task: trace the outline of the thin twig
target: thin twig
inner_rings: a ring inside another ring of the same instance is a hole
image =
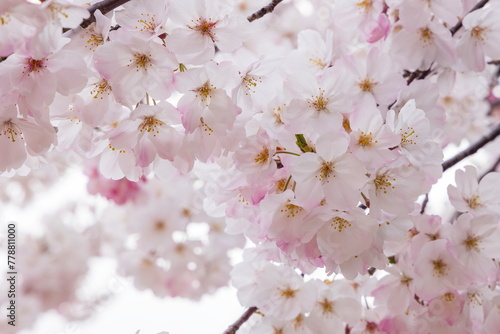
[[[228,328],[223,334],[234,334],[251,316],[251,315],[257,311],[257,307],[251,307],[248,309],[231,325]]]
[[[248,17],[247,19],[249,22],[253,22],[253,21],[263,17],[265,15],[272,12],[278,4],[282,2],[282,0],[272,0],[272,2],[268,5],[262,8]]]
[[[488,2],[490,0],[482,0],[476,4],[468,13],[470,13],[485,6]],[[457,24],[450,29],[452,36],[456,34],[456,33],[463,25],[462,20],[460,20]]]
[[[429,196],[428,192],[425,196],[424,200],[421,207],[420,214],[424,214],[425,212],[426,207],[429,201]]]
[[[99,2],[87,8],[90,13],[90,17],[84,20],[80,25],[80,27],[85,28],[92,24],[96,19],[94,15],[95,11],[100,10],[103,15],[130,1],[131,0],[106,0]]]
[[[459,162],[465,158],[477,152],[477,151],[488,143],[494,140],[498,136],[500,135],[500,124],[498,124],[491,132],[483,137],[477,142],[458,154],[444,162],[442,165],[444,171],[445,171]]]
[[[410,73],[407,80],[407,85],[409,85],[416,79],[421,80],[426,78],[431,72],[431,68],[430,68],[426,70],[416,70]]]

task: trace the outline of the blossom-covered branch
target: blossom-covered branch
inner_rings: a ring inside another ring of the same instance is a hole
[[[485,6],[489,1],[490,0],[482,0],[476,4],[469,12],[470,13]],[[449,29],[453,37],[456,33],[463,25],[462,20],[460,20],[456,25]]]
[[[87,27],[94,22],[95,22],[96,18],[95,19],[94,13],[98,10],[100,10],[102,14],[105,14],[130,1],[131,0],[106,0],[99,2],[89,7],[88,10],[90,13],[90,17],[84,20],[80,25],[80,27],[85,28]]]
[[[500,124],[498,124],[491,132],[483,137],[477,142],[458,154],[444,162],[442,165],[444,171],[448,169],[465,158],[471,155],[476,153],[477,151],[500,135]]]
[[[267,14],[272,12],[278,4],[282,2],[282,0],[272,0],[272,2],[268,5],[262,8],[256,12],[251,15],[247,18],[249,22],[251,22],[260,18]]]
[[[223,334],[234,334],[257,310],[257,307],[250,307],[231,325],[228,328]]]
[[[253,334],[278,333],[385,333],[498,332],[500,287],[496,287],[499,260],[500,172],[490,172],[479,182],[476,168],[469,165],[457,171],[454,185],[448,185],[448,200],[458,213],[449,225],[448,211],[435,204],[433,214],[418,214],[418,202],[424,213],[429,193],[446,169],[500,135],[496,124],[500,47],[500,6],[484,1],[430,1],[423,7],[415,0],[387,1],[301,0],[310,9],[280,4],[279,15],[269,15],[282,0],[262,0],[260,4],[222,0],[92,0],[92,6],[65,0],[35,1],[0,0],[0,147],[0,198],[10,206],[25,206],[42,183],[59,187],[59,173],[79,165],[88,178],[88,193],[106,198],[110,207],[81,214],[81,203],[63,207],[41,237],[20,239],[25,279],[19,284],[20,299],[30,301],[19,326],[9,330],[0,322],[0,333],[14,334],[35,324],[36,316],[75,301],[74,294],[86,272],[89,259],[111,248],[123,277],[131,278],[136,289],[152,291],[158,297],[177,296],[197,300],[232,281],[243,310],[218,331],[233,334],[247,330]],[[443,150],[478,132],[488,135],[443,165]],[[248,239],[253,245],[243,251],[241,264],[231,265],[231,252],[244,247]],[[73,224],[72,214],[96,222],[80,233],[82,224]],[[488,156],[486,171],[499,156],[490,146],[483,150]],[[23,188],[24,196],[11,195],[10,181]],[[463,25],[453,37],[450,29],[461,19]],[[0,308],[11,303],[2,295]],[[43,266],[69,262],[76,266]],[[470,299],[478,301],[472,313]],[[250,23],[266,15],[258,24]]]

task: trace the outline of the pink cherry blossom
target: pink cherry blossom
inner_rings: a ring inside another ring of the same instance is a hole
[[[110,145],[115,148],[122,149],[127,149],[132,148],[137,160],[137,165],[141,167],[148,167],[158,155],[161,159],[173,160],[180,146],[181,139],[180,132],[174,127],[179,125],[180,121],[180,116],[175,108],[167,102],[160,105],[152,106],[141,105],[132,112],[129,119],[122,121],[110,134]]]
[[[249,23],[243,17],[235,15],[230,15],[231,11],[230,7],[224,5],[221,0],[212,1],[204,0],[188,0],[180,2],[178,1],[171,3],[170,12],[170,18],[180,26],[167,36],[166,41],[168,46],[177,56],[180,61],[184,63],[198,64],[203,63],[213,58],[215,53],[215,47],[224,52],[231,52],[241,45],[248,35],[244,32]]]
[[[144,98],[147,92],[153,98],[164,99],[169,97],[172,89],[173,71],[178,65],[174,55],[162,45],[152,41],[145,41],[138,36],[124,30],[118,30],[112,36],[112,40],[99,47],[94,54],[95,67],[99,72],[113,87],[113,93],[118,101],[128,106],[137,103]]]
[[[391,50],[395,51],[398,59],[402,65],[415,69],[428,69],[435,62],[443,66],[451,67],[455,64],[456,60],[455,42],[452,37],[450,32],[440,24],[431,21],[422,26],[417,26],[419,28],[408,30],[398,25],[398,31],[394,33],[392,37]]]
[[[497,257],[498,252],[497,239],[499,235],[498,225],[493,216],[487,215],[474,218],[468,214],[462,214],[454,223],[451,227],[450,238],[451,243],[457,257],[464,265],[468,273],[478,281],[488,282],[497,279],[497,267],[494,261]]]
[[[498,48],[500,24],[496,18],[500,13],[498,8],[483,8],[468,14],[463,18],[463,25],[465,30],[461,36],[457,50],[460,57],[466,67],[476,71],[482,71],[485,66],[485,55],[495,59],[500,58],[500,49]]]
[[[93,168],[88,171],[89,181],[87,187],[90,194],[99,194],[110,200],[114,201],[117,205],[122,205],[129,201],[135,200],[140,193],[139,182],[132,182],[124,178],[119,180],[106,179],[100,174],[97,168]],[[143,178],[141,181],[145,181]]]
[[[442,239],[429,242],[423,247],[415,262],[415,292],[422,299],[427,300],[441,295],[449,289],[461,289],[467,286],[470,281],[470,275],[465,271],[463,266],[450,252],[447,240]]]
[[[381,13],[375,22],[370,25],[367,25],[366,30],[366,39],[368,43],[374,43],[378,41],[383,38],[387,37],[390,30],[390,23],[388,18],[386,14]]]
[[[338,136],[336,138],[330,135],[324,135],[317,140],[316,147],[317,153],[307,152],[298,157],[293,164],[293,170],[292,174],[297,183],[297,192],[298,201],[307,207],[311,207],[320,203],[325,196],[329,207],[339,210],[348,210],[356,206],[361,199],[360,190],[364,185],[366,181],[364,165],[351,154],[346,152],[347,148],[347,141],[344,137]]]
[[[0,172],[8,171],[20,168],[26,160],[28,156],[35,156],[40,155],[46,152],[54,142],[54,128],[49,124],[43,122],[39,123],[33,117],[22,117],[19,114],[17,105],[5,105],[0,115],[0,149],[3,157],[0,164]]]
[[[457,170],[455,178],[456,180],[456,186],[448,185],[448,193],[450,201],[455,208],[461,212],[468,212],[474,215],[478,215],[484,213],[498,213],[498,206],[499,202],[496,185],[499,181],[500,173],[490,173],[486,175],[478,182],[477,170],[472,166],[467,166],[462,170]]]
[[[53,101],[56,92],[65,95],[73,94],[78,92],[85,86],[87,79],[85,74],[86,70],[86,66],[84,62],[78,54],[70,50],[61,50],[54,52],[52,50],[24,50],[10,56],[0,64],[0,76],[7,78],[0,83],[0,90],[6,92],[14,90],[19,94],[21,99],[31,108],[36,109],[49,104]],[[39,43],[34,43],[33,49],[37,48]]]

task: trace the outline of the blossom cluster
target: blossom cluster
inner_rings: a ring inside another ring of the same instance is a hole
[[[90,191],[114,202],[97,217],[102,248],[119,262],[120,274],[133,277],[136,288],[152,290],[158,296],[181,296],[196,299],[227,283],[231,269],[228,251],[245,245],[245,238],[254,244],[231,274],[243,306],[259,308],[250,333],[494,333],[499,321],[498,275],[500,198],[497,193],[500,175],[494,168],[481,177],[473,165],[457,171],[445,202],[458,213],[449,215],[434,204],[434,215],[425,212],[430,193],[446,169],[445,154],[474,142],[497,124],[500,48],[500,1],[404,0],[296,0],[280,3],[272,13],[250,23],[246,16],[269,4],[265,1],[229,0],[132,0],[115,9],[90,11],[84,1],[46,0],[39,3],[10,0],[0,4],[0,97],[0,173],[14,179],[34,173],[53,158],[72,157],[65,165],[84,164]],[[210,230],[203,238],[191,240],[188,233],[201,227]],[[495,161],[500,152],[490,147],[486,150]],[[327,281],[309,278],[322,270]]]

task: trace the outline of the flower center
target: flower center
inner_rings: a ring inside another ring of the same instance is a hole
[[[466,199],[466,201],[468,205],[471,209],[475,209],[484,206],[479,201],[480,196],[476,196],[471,198]]]
[[[343,116],[342,127],[343,125],[344,130],[348,133],[350,133],[352,131],[350,127],[350,122],[348,118],[349,117]]]
[[[166,226],[166,224],[162,221],[157,221],[154,226],[155,231],[159,232],[165,230]]]
[[[449,270],[448,265],[441,259],[436,260],[432,261],[433,267],[435,274],[434,276],[438,276],[438,277],[442,276],[447,275],[447,271]]]
[[[254,160],[254,162],[259,164],[263,164],[267,162],[269,158],[269,151],[267,147],[263,146],[261,151]]]
[[[286,204],[284,209],[281,209],[280,212],[287,212],[286,218],[294,217],[299,213],[303,211],[303,208],[299,206],[292,204]]]
[[[304,319],[305,319],[303,314],[299,314],[294,320],[293,326],[296,330],[297,329],[303,326],[303,323]]]
[[[248,73],[243,79],[243,83],[247,91],[251,91],[249,92],[255,93],[255,87],[256,87],[258,82],[262,83],[261,78],[262,77],[257,77],[252,75],[248,75]],[[248,92],[244,93],[248,96]]]
[[[429,45],[432,42],[433,38],[433,34],[431,30],[427,27],[423,28],[419,28],[420,40],[424,43],[424,47],[425,46]]]
[[[358,83],[359,88],[364,92],[373,92],[373,90],[374,86],[378,84],[378,83],[374,81],[370,78],[365,78],[365,79]]]
[[[0,25],[5,25],[9,23],[11,21],[10,16],[8,13],[6,13],[0,16]]]
[[[329,102],[329,98],[325,98],[322,94],[326,91],[322,89],[320,89],[320,94],[315,96],[312,96],[310,100],[308,100],[308,102],[309,106],[316,110],[318,112],[327,110],[327,106]]]
[[[102,100],[103,98],[103,97],[99,95],[106,93],[108,95],[112,94],[110,93],[112,89],[107,80],[104,79],[99,82],[92,85],[96,87],[90,91],[90,94],[96,99],[100,97]]]
[[[134,54],[134,59],[133,59],[129,61],[134,63],[136,67],[136,71],[139,71],[141,68],[147,71],[147,67],[152,65],[151,58],[150,60],[151,55],[148,55],[137,53]],[[131,65],[126,65],[129,66]]]
[[[400,281],[401,283],[402,284],[408,286],[409,284],[413,279],[404,275],[403,276]]]
[[[91,46],[90,50],[95,50],[94,47],[98,47],[98,46],[103,44],[104,42],[104,40],[103,35],[97,32],[93,31],[91,32],[90,33],[90,37],[87,41],[87,45],[88,44]],[[83,38],[84,38],[83,34],[82,37]]]
[[[280,295],[288,299],[289,298],[294,298],[296,296],[296,292],[299,290],[295,290],[288,287],[288,288],[283,290],[278,288],[281,292],[281,294]]]
[[[17,129],[17,128],[11,120],[4,122],[4,128],[2,132],[0,132],[0,136],[4,135],[8,137],[8,139],[12,142],[16,142],[17,136],[21,136],[21,140],[22,138],[22,132]]]
[[[139,131],[142,132],[146,131],[147,132],[153,132],[155,137],[158,132],[160,131],[156,128],[164,125],[164,123],[163,122],[157,119],[153,116],[148,116],[144,117],[143,121],[139,126]]]
[[[392,185],[391,178],[386,174],[378,174],[374,180],[374,185],[375,183],[376,190],[381,190],[385,194],[388,192],[386,191],[390,189],[394,189],[396,188]],[[396,181],[396,179],[392,178],[392,181]]]
[[[366,14],[370,11],[373,5],[373,0],[364,0],[360,2],[355,3],[357,4],[356,5],[360,10]]]
[[[463,244],[465,245],[468,251],[474,250],[477,252],[479,252],[480,251],[479,246],[479,237],[473,235],[469,235],[466,240],[464,240]]]
[[[208,20],[200,18],[196,20],[197,21],[193,20],[191,21],[196,25],[192,26],[188,26],[189,29],[192,29],[201,33],[201,35],[210,37],[214,42],[216,33],[212,30],[216,27],[217,21],[212,23],[210,17]]]
[[[317,178],[319,176],[320,181],[321,180],[327,179],[331,176],[335,177],[334,172],[334,167],[333,162],[329,161],[329,162],[324,161],[321,166],[319,170],[319,175],[316,175]],[[327,182],[329,182],[328,179]]]
[[[449,292],[448,292],[444,294],[443,294],[441,298],[445,301],[447,302],[451,302],[455,299],[455,295],[453,293]]]
[[[483,32],[487,29],[482,27],[476,26],[471,31],[471,36],[476,39],[480,41],[484,41],[485,37],[484,39]]]
[[[358,140],[358,144],[363,147],[368,147],[373,145],[373,143],[377,143],[379,141],[373,141],[372,134],[373,136],[372,132],[367,133],[363,132],[361,132],[361,134]]]
[[[135,27],[137,29],[141,31],[143,31],[154,32],[157,26],[155,22],[156,15],[152,15],[152,17],[149,13],[143,14],[145,13],[140,14],[142,18],[138,20],[137,21],[139,25]]]
[[[69,16],[64,10],[68,8],[66,7],[56,3],[51,3],[48,7],[48,8],[50,11],[52,20],[56,20],[56,19],[59,15],[65,18],[69,18]]]
[[[410,138],[410,137],[415,134],[415,129],[414,131],[413,127],[407,127],[405,131],[402,130],[404,129],[400,129],[401,133],[401,144],[411,144],[415,145],[417,143]],[[418,135],[415,135],[415,138],[418,138]]]
[[[201,100],[205,102],[206,102],[208,98],[212,96],[212,93],[215,88],[213,85],[209,84],[208,80],[204,85],[194,90],[196,92],[200,94],[198,95],[199,94],[194,95],[197,97],[200,96]]]
[[[320,302],[317,303],[321,306],[323,313],[323,314],[332,313],[333,313],[333,302],[329,300],[326,298],[325,298]]]
[[[323,68],[327,65],[321,60],[323,59],[317,58],[308,58],[309,62],[313,64],[313,66],[317,66],[318,67]]]
[[[39,60],[30,58],[27,63],[24,67],[27,70],[22,73],[28,72],[28,76],[31,72],[40,72],[40,70],[47,67],[48,66],[44,65],[44,60]]]
[[[342,232],[342,230],[348,227],[352,226],[352,224],[348,221],[347,220],[340,217],[335,217],[333,218],[332,218],[330,222],[331,222],[330,226],[333,227],[334,230],[338,230],[338,232]]]

